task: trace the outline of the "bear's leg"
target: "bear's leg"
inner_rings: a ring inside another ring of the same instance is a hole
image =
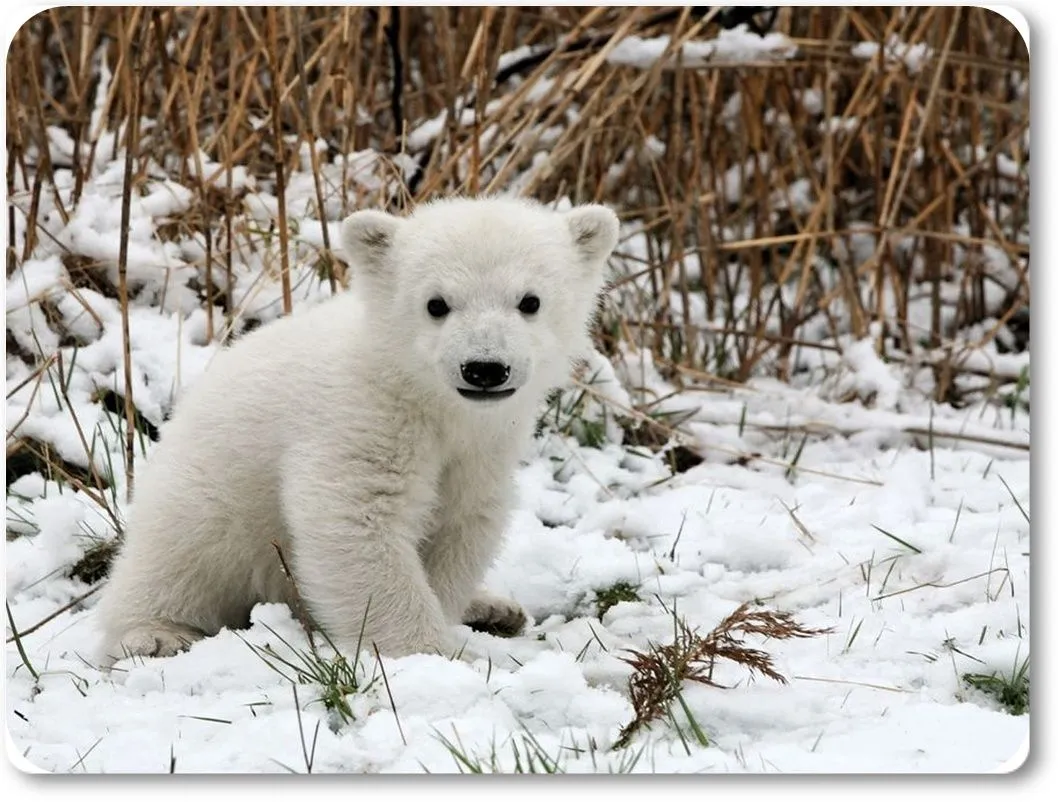
[[[439,653],[449,656],[456,651],[456,643],[437,597],[427,580],[417,548],[426,511],[415,506],[415,494],[401,491],[408,479],[376,464],[363,465],[355,457],[340,461],[340,469],[325,463],[326,449],[306,447],[287,474],[282,493],[283,509],[289,531],[292,568],[299,593],[312,618],[349,657],[359,642],[362,648],[376,647],[384,656],[394,657],[415,653]]]
[[[254,597],[251,587],[253,571],[262,558],[249,547],[239,544],[240,535],[192,504],[180,504],[186,493],[158,494],[157,481],[152,485],[145,484],[132,514],[124,542],[114,562],[96,612],[103,634],[101,661],[109,663],[127,656],[168,656],[182,650],[197,639],[217,633],[221,628],[247,626]]]
[[[416,653],[454,653],[455,646],[437,599],[427,581],[414,546],[400,542],[385,542],[386,535],[356,527],[353,521],[347,521],[343,532],[344,548],[327,559],[306,541],[313,537],[298,524],[294,529],[294,567],[299,591],[313,619],[349,657],[358,643],[364,648],[377,647],[382,654],[393,657]],[[321,531],[334,530],[325,525],[315,530],[317,538]],[[319,523],[322,516],[311,516]]]
[[[498,502],[480,501],[476,504],[479,510],[495,510],[494,515],[480,512],[463,517],[455,516],[432,536],[424,555],[424,566],[431,585],[438,597],[448,620],[465,624],[476,629],[503,636],[512,636],[520,633],[528,620],[525,612],[516,602],[490,594],[480,589],[480,583],[491,561],[504,526],[503,506]]]
[[[166,552],[151,548],[137,548],[152,532],[138,530],[136,543],[124,553],[119,553],[96,612],[104,634],[102,662],[109,663],[133,655],[159,657],[170,656],[185,649],[193,642],[216,633],[223,627],[239,628],[249,626],[249,613],[252,603],[245,581],[236,568],[227,572],[219,569],[232,563],[217,559],[208,566],[181,544],[170,542]]]

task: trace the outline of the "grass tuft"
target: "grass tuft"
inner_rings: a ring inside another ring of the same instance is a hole
[[[260,646],[244,641],[250,649],[271,668],[293,684],[316,685],[320,692],[316,701],[322,703],[327,710],[337,714],[343,723],[349,723],[355,718],[347,697],[360,693],[365,693],[375,685],[379,675],[373,673],[369,678],[360,657],[359,645],[352,660],[338,650],[331,641],[326,639],[332,654],[324,654],[313,644],[308,650],[295,647],[272,628],[264,625],[286,648],[287,653],[282,654],[270,644]]]
[[[601,620],[609,609],[621,602],[629,602],[642,601],[638,593],[637,586],[622,580],[615,583],[609,587],[595,590],[595,596],[596,616]]]
[[[593,771],[598,772],[600,751],[594,739],[589,737],[583,746],[573,737],[567,745],[564,741],[553,751],[549,751],[534,734],[526,729],[508,737],[498,746],[494,738],[486,754],[474,753],[464,745],[454,726],[452,740],[435,729],[434,735],[454,759],[458,771],[462,774],[492,774],[501,773],[524,774],[567,774],[570,757],[587,754],[591,760]],[[631,773],[640,761],[645,751],[645,744],[637,750],[627,750],[615,756],[606,755],[604,771],[615,774]]]
[[[995,671],[987,674],[981,673],[967,673],[962,675],[962,679],[967,685],[984,693],[996,700],[1009,714],[1016,716],[1027,714],[1029,709],[1030,680],[1028,671],[1029,667],[1029,660],[1027,656],[1019,665],[1016,660],[1012,671],[1008,674]]]
[[[112,563],[119,547],[119,543],[114,540],[108,540],[95,543],[87,549],[81,558],[70,569],[69,576],[80,580],[86,584],[93,585],[107,577]]]

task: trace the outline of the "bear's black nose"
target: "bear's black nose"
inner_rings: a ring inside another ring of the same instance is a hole
[[[464,380],[472,386],[484,389],[490,389],[504,384],[510,376],[510,367],[498,362],[487,362],[475,361],[466,363],[461,366],[461,373]]]

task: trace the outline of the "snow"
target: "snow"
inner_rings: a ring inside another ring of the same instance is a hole
[[[770,162],[770,156],[766,153],[760,153],[746,159],[744,163],[734,165],[726,170],[722,179],[723,198],[730,204],[738,204],[742,199],[746,186],[744,182],[750,182],[758,172],[767,173]]]
[[[523,45],[512,50],[501,54],[497,59],[496,72],[500,74],[513,65],[525,59],[529,59],[539,55],[550,51],[550,47],[541,45],[533,46]]]
[[[200,150],[196,155],[187,157],[187,167],[192,176],[208,184],[226,188],[230,185],[232,189],[237,190],[253,188],[256,182],[248,173],[245,167],[238,165],[233,166],[230,172],[222,165],[214,161],[205,153]]]
[[[797,46],[784,34],[773,32],[762,36],[751,32],[745,24],[734,28],[721,31],[715,39],[687,41],[667,59],[666,66],[671,67],[678,63],[687,68],[703,67],[712,62],[744,62],[788,59],[797,54]],[[620,40],[609,52],[606,57],[611,64],[637,67],[643,69],[649,68],[663,57],[670,46],[671,37],[665,36],[647,38],[628,36]]]
[[[909,44],[903,41],[895,34],[891,34],[884,46],[874,42],[861,42],[854,45],[851,50],[852,56],[869,61],[876,60],[879,52],[884,50],[884,58],[887,65],[902,63],[910,74],[914,75],[920,72],[925,65],[933,56],[933,50],[927,45],[923,43]]]
[[[871,328],[871,336],[858,341],[846,349],[843,354],[843,360],[850,369],[851,381],[846,383],[846,388],[854,390],[857,395],[875,396],[877,408],[894,409],[897,403],[900,389],[899,380],[877,354],[875,343],[880,335],[880,325],[874,323]]]

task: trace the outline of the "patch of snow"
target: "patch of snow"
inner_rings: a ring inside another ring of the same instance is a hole
[[[697,68],[716,62],[747,62],[767,60],[782,60],[794,57],[798,51],[796,45],[784,34],[773,32],[763,36],[750,32],[747,25],[741,25],[734,28],[721,31],[716,38],[709,40],[698,40],[685,42],[676,53],[665,54],[670,48],[671,36],[662,36],[647,38],[628,36],[619,41],[607,54],[607,61],[612,64],[648,69],[664,57],[666,68],[673,68],[678,64],[688,68]]]
[[[895,34],[891,34],[883,47],[877,42],[861,42],[852,46],[851,54],[858,58],[870,61],[876,61],[880,50],[887,65],[902,63],[910,74],[914,75],[920,72],[927,62],[933,58],[934,50],[924,43],[909,44],[903,41]]]

